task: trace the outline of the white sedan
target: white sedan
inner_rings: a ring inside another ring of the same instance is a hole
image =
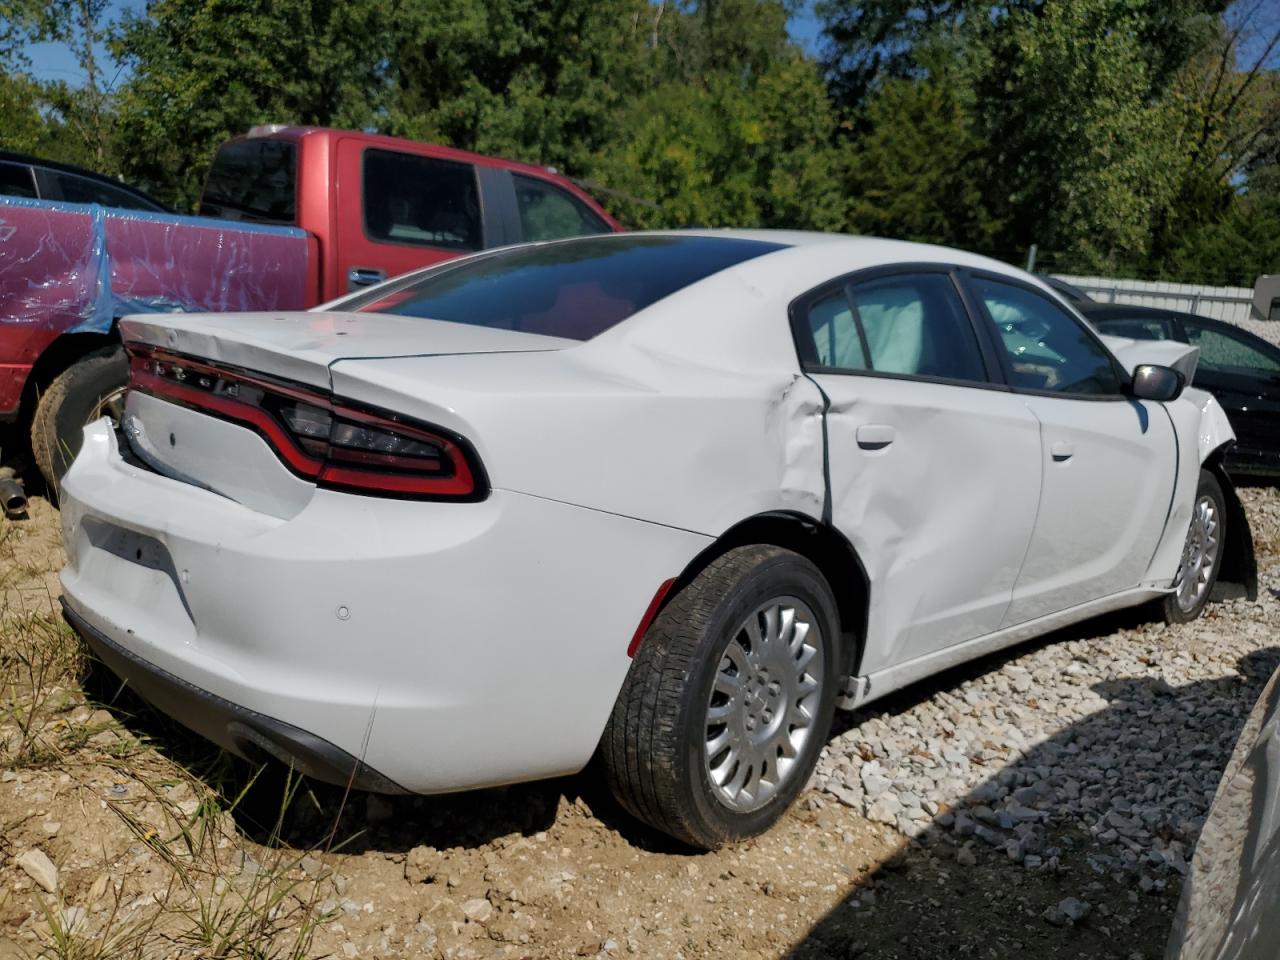
[[[222,746],[251,758],[276,757],[315,777],[384,792],[448,792],[574,772],[599,751],[619,801],[636,816],[691,844],[708,848],[767,829],[805,785],[838,705],[852,709],[938,670],[1102,612],[1156,600],[1175,621],[1199,615],[1220,572],[1254,589],[1248,529],[1220,459],[1233,434],[1211,396],[1187,387],[1196,351],[1182,344],[1103,340],[1036,278],[991,260],[944,248],[824,234],[705,231],[615,235],[501,249],[420,271],[307,313],[131,316],[120,323],[133,372],[121,429],[95,422],[63,484],[65,615],[106,663],[161,709]]]

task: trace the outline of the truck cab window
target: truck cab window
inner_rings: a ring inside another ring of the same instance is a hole
[[[373,149],[364,153],[363,173],[364,222],[368,238],[375,241],[476,251],[482,247],[481,209],[474,167],[466,163],[425,156]]]

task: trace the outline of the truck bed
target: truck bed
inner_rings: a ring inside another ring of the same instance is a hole
[[[315,299],[314,241],[301,229],[0,196],[0,358],[0,415],[16,411],[30,368],[50,342],[65,333],[107,333],[121,315],[150,312],[229,311],[302,309]]]

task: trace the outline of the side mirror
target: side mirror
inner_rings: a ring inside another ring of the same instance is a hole
[[[1134,398],[1162,402],[1172,401],[1180,395],[1186,385],[1186,379],[1181,373],[1169,367],[1151,364],[1139,364],[1134,370],[1131,388],[1131,393]]]

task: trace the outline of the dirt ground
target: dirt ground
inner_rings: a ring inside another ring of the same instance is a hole
[[[0,528],[0,958],[323,957],[805,957],[1156,957],[1162,955],[1178,890],[1176,881],[1149,891],[1090,867],[1091,838],[1067,825],[1050,831],[1063,853],[1055,870],[1031,870],[988,853],[961,864],[958,844],[937,831],[913,841],[826,795],[808,790],[779,826],[763,837],[713,854],[692,853],[629,820],[610,799],[593,769],[569,779],[442,798],[385,798],[293,781],[279,768],[258,769],[226,757],[149,710],[86,656],[57,613],[57,571],[61,562],[56,509],[36,498],[27,518]],[[976,671],[998,670],[1014,652],[920,684],[876,708],[884,718],[957,685]],[[1260,567],[1280,567],[1280,495],[1265,490],[1249,498],[1251,516],[1267,520],[1259,541]],[[1079,923],[1051,924],[1041,914],[1064,898],[1085,895],[1096,907]],[[1233,614],[1280,626],[1273,595],[1265,607],[1236,601]],[[1108,620],[1076,629],[1075,637],[1134,628]],[[1261,683],[1247,677],[1231,689],[1250,705]],[[1195,635],[1187,631],[1176,642],[1195,648]]]

